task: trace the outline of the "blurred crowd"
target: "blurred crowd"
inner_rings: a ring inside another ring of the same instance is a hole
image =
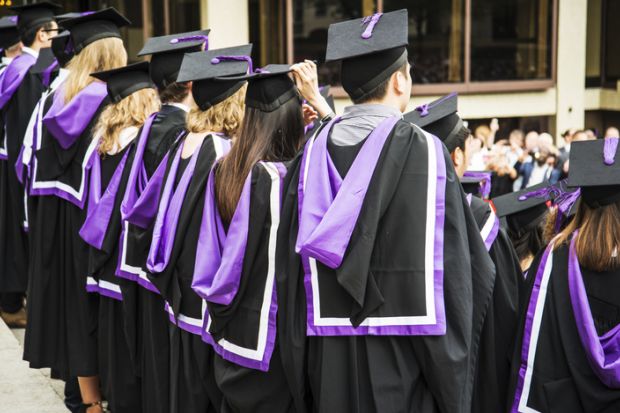
[[[590,129],[581,130],[573,129],[566,130],[556,142],[551,134],[544,132],[531,131],[526,133],[519,129],[512,130],[507,139],[496,140],[496,134],[499,129],[499,123],[497,119],[493,119],[489,125],[481,125],[475,128],[466,146],[469,163],[468,171],[485,171],[492,172],[491,189],[491,198],[546,182],[554,184],[568,176],[569,168],[569,155],[572,142],[615,137],[620,136],[620,132],[617,127],[608,127],[603,136],[598,136],[594,130]]]

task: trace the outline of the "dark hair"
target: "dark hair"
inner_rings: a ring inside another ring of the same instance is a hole
[[[179,82],[175,82],[168,85],[162,89],[158,89],[158,91],[161,103],[179,103],[183,101],[188,95],[190,90],[189,83],[185,82],[181,83]]]
[[[37,34],[41,29],[46,30],[50,30],[54,28],[53,21],[50,21],[40,26],[31,28],[21,35],[21,40],[24,46],[28,47],[32,46],[35,40]]]
[[[241,194],[245,180],[255,164],[260,161],[284,161],[292,159],[300,149],[304,134],[303,115],[299,99],[291,99],[272,112],[265,112],[247,106],[239,134],[229,153],[223,159],[217,167],[215,184],[217,188],[227,188],[216,192],[216,198],[219,212],[224,222],[230,222]]]
[[[532,227],[530,226],[516,230],[509,226],[507,232],[517,254],[520,262],[531,256],[534,256],[545,247],[544,233],[546,224],[546,219],[540,219],[537,224]]]
[[[365,94],[362,98],[356,99],[352,99],[354,104],[362,104],[371,101],[380,100],[384,98],[387,92],[388,85],[392,75],[393,74],[399,71],[406,76],[407,74],[407,62],[406,62],[391,74],[388,78],[383,81],[378,85],[371,91]]]
[[[465,151],[466,142],[468,138],[471,134],[471,131],[467,128],[468,127],[462,126],[457,133],[455,133],[453,141],[456,143],[454,150],[457,148],[462,149],[460,150]]]

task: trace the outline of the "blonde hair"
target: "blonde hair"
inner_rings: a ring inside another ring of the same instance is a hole
[[[92,73],[118,68],[127,65],[127,53],[124,47],[122,39],[117,38],[105,38],[96,41],[88,45],[70,60],[66,67],[69,73],[64,85],[64,97],[65,103],[69,102],[81,91],[87,86],[97,80],[89,75]]]
[[[234,94],[222,102],[204,111],[203,112],[194,101],[186,119],[187,128],[190,133],[198,133],[210,131],[223,133],[230,138],[236,136],[239,130],[243,118],[245,95],[247,86],[245,85]]]
[[[99,138],[98,150],[100,154],[104,154],[113,151],[117,145],[120,132],[124,129],[132,126],[139,127],[144,123],[149,115],[159,110],[160,104],[158,95],[155,89],[147,88],[133,93],[119,102],[107,106],[100,115],[95,128],[95,132],[94,136]]]

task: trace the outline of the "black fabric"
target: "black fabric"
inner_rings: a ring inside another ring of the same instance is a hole
[[[80,53],[86,46],[98,40],[105,38],[121,38],[120,28],[131,24],[131,22],[122,15],[114,8],[112,7],[90,14],[84,15],[76,18],[63,20],[63,28],[70,31],[72,40],[72,44],[76,53]]]
[[[514,341],[518,321],[519,299],[519,294],[524,287],[524,280],[516,253],[505,231],[500,228],[496,238],[492,244],[489,253],[495,267],[496,275],[492,301],[485,319],[480,346],[472,406],[472,412],[489,413],[501,412],[507,401],[507,390],[510,373],[510,363],[514,347]],[[471,203],[471,209],[479,229],[481,230],[493,212],[487,202],[473,196]]]
[[[149,73],[150,62],[138,62],[140,63],[131,64],[123,67],[101,72],[91,73],[92,76],[106,82],[107,89],[109,98],[114,102],[119,102],[130,95],[142,89],[149,88],[155,88]]]
[[[148,177],[153,174],[160,163],[181,133],[185,130],[187,113],[183,110],[177,107],[170,105],[163,105],[153,121],[144,154],[144,164]]]
[[[564,244],[553,252],[553,268],[550,275],[537,345],[528,406],[543,413],[551,413],[555,412],[570,413],[597,412],[608,413],[620,411],[620,389],[612,389],[603,384],[593,372],[586,357],[577,329],[568,288],[568,245]],[[618,295],[611,293],[620,289],[620,272],[591,274],[586,271],[583,276],[594,319],[612,321],[606,314],[593,305],[592,298],[603,301],[613,307],[620,306]],[[508,404],[512,405],[520,364],[525,317],[527,310],[527,303],[522,308],[512,362]],[[535,259],[528,274],[528,290],[527,299],[529,300],[536,273],[540,262],[542,251]]]
[[[272,112],[293,98],[299,97],[296,86],[288,74],[259,78],[254,78],[249,80],[245,101],[246,106],[254,108],[264,112]]]
[[[306,337],[306,303],[301,263],[294,251],[298,225],[297,196],[299,173],[299,158],[289,170],[278,241],[277,291],[278,295],[278,333],[284,368],[298,410],[304,411],[309,405],[314,412],[353,411],[365,412],[384,411],[459,412],[470,411],[471,395],[479,339],[494,284],[494,270],[451,164],[450,156],[445,150],[443,154],[447,171],[444,246],[444,297],[446,309],[447,334],[443,336],[379,337]],[[388,138],[380,157],[342,265],[334,272],[329,272],[333,279],[366,287],[361,308],[353,303],[339,283],[331,283],[332,291],[324,291],[331,297],[339,296],[330,302],[341,305],[344,300],[354,322],[372,314],[385,314],[385,303],[394,306],[398,298],[397,289],[388,289],[376,278],[381,276],[376,269],[389,261],[391,268],[402,266],[403,254],[410,254],[418,238],[412,237],[412,229],[422,220],[411,205],[420,204],[418,194],[412,190],[416,169],[426,162],[426,142],[421,130],[402,120],[395,127]]]
[[[82,400],[80,391],[78,381],[76,377],[72,377],[66,380],[64,390],[64,403],[68,410],[74,413],[79,413],[82,405]]]
[[[0,293],[0,310],[6,313],[16,313],[23,308],[24,294],[19,292],[15,293]]]
[[[192,95],[194,100],[201,110],[205,111],[223,101],[237,92],[240,88],[247,83],[243,80],[234,81],[216,80],[199,80],[193,81],[192,88]]]
[[[73,48],[70,43],[70,31],[63,31],[58,35],[52,38],[51,45],[51,49],[58,62],[61,67],[64,67],[73,57],[75,53]]]
[[[23,36],[30,31],[41,27],[47,23],[54,20],[54,15],[62,8],[60,5],[47,1],[41,1],[31,4],[16,6],[12,6],[11,9],[16,11],[18,15],[17,27],[21,35]]]
[[[252,44],[247,44],[239,46],[208,50],[203,52],[188,53],[183,60],[177,81],[182,82],[219,78],[224,79],[231,76],[237,77],[241,76],[245,77],[249,72],[254,72],[250,69],[249,62],[243,58],[250,58],[252,50]],[[231,60],[223,59],[224,56],[233,56],[237,58]]]
[[[5,49],[15,45],[20,42],[20,36],[15,22],[16,16],[5,16],[0,19],[0,48]]]

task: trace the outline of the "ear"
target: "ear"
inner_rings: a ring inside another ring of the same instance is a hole
[[[461,167],[465,164],[465,154],[458,146],[451,154],[451,156],[455,169],[459,169]]]
[[[399,70],[398,70],[391,76],[393,76],[392,80],[395,91],[400,95],[406,93],[407,80],[405,75]]]

